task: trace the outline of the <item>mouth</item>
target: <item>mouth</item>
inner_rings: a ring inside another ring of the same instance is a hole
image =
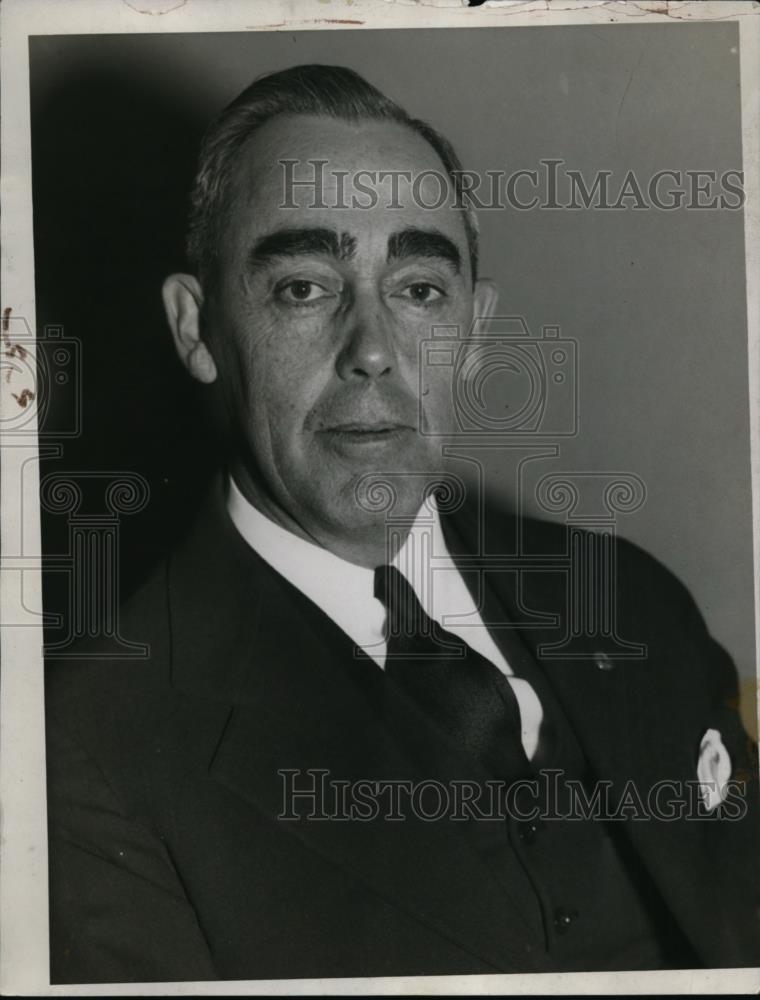
[[[414,433],[414,429],[408,425],[389,422],[352,422],[335,425],[321,430],[319,434],[325,436],[335,444],[339,446],[356,447],[368,447],[374,445],[386,445],[398,442],[406,436]]]

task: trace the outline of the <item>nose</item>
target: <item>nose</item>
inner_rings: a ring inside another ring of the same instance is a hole
[[[344,381],[376,379],[391,372],[395,363],[394,343],[392,321],[383,303],[370,293],[356,296],[346,314],[345,338],[336,362],[337,373]]]

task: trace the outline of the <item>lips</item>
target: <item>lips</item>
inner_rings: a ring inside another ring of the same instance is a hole
[[[327,437],[337,448],[346,447],[350,448],[388,445],[397,443],[401,438],[414,432],[412,427],[405,424],[384,421],[372,422],[349,422],[332,425],[323,429],[319,433]]]
[[[389,433],[401,430],[411,430],[412,428],[407,425],[399,423],[383,421],[376,422],[350,422],[333,425],[324,429],[326,431],[330,433],[372,434],[385,433]]]
[[[359,440],[366,439],[382,439],[414,430],[409,426],[404,424],[381,421],[382,422],[354,422],[338,424],[326,428],[321,432],[331,435]]]

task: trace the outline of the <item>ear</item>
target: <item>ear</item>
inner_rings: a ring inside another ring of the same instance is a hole
[[[194,276],[183,274],[172,274],[163,283],[162,296],[167,319],[180,360],[194,378],[206,384],[214,382],[217,376],[216,365],[206,345],[201,338],[200,325],[200,318],[203,296],[201,286]]]
[[[498,299],[498,288],[493,280],[485,278],[481,278],[476,281],[473,294],[473,318],[474,320],[492,317],[497,307]]]

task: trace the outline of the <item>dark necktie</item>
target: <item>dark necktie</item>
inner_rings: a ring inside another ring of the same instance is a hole
[[[380,566],[375,571],[375,597],[382,601],[387,611],[386,631],[387,649],[386,672],[457,746],[475,758],[497,779],[512,781],[530,775],[530,766],[522,745],[519,708],[511,686],[502,672],[486,658],[427,616],[408,581],[394,566]]]

